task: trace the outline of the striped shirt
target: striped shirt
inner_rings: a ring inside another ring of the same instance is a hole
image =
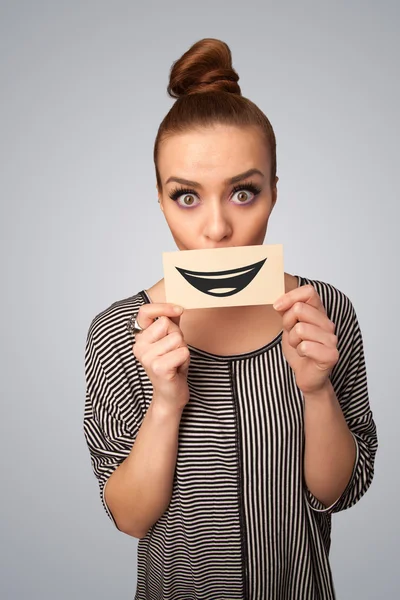
[[[353,305],[346,295],[330,284],[297,276],[300,285],[312,284],[320,296],[329,318],[335,323],[338,340],[339,359],[331,374],[330,379],[356,444],[356,459],[351,479],[341,497],[331,507],[325,507],[306,487],[303,471],[304,432],[304,397],[296,384],[295,377],[282,352],[282,332],[261,349],[236,355],[220,356],[190,346],[188,381],[190,399],[183,412],[179,428],[178,451],[171,501],[167,510],[138,543],[138,579],[135,600],[327,600],[335,598],[329,559],[332,514],[353,506],[365,492],[372,481],[377,443],[376,429],[369,403],[362,335]],[[151,299],[143,291],[113,303],[94,318],[89,327],[85,351],[86,399],[84,418],[84,432],[104,508],[116,527],[116,523],[105,501],[104,490],[108,478],[129,454],[152,398],[152,384],[132,350],[134,339],[131,324],[140,307]]]

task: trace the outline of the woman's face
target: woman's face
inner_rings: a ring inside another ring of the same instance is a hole
[[[266,144],[257,128],[251,127],[241,128],[234,126],[218,125],[213,127],[196,130],[174,135],[164,140],[159,148],[158,168],[163,188],[159,195],[160,205],[177,246],[180,250],[201,249],[235,246],[263,245],[269,217],[276,201],[276,180],[270,184],[270,157]]]

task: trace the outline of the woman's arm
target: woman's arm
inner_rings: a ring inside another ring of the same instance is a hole
[[[331,506],[342,494],[346,488],[354,469],[357,453],[357,449],[354,437],[349,429],[331,383],[328,381],[326,387],[317,393],[304,395],[304,419],[305,435],[304,476],[307,487],[314,496],[327,507]]]
[[[154,397],[145,416],[129,455],[124,461],[112,474],[109,478],[105,488],[105,500],[116,522],[118,529],[129,535],[139,538],[144,537],[151,526],[161,517],[168,507],[171,498],[177,455],[179,426],[182,414],[182,410],[173,407],[166,409],[166,402],[158,402],[159,398]]]
[[[303,393],[305,430],[304,473],[306,498],[312,509],[321,512],[338,512],[354,505],[363,495],[370,485],[374,474],[374,462],[378,444],[376,429],[369,403],[367,378],[362,334],[353,305],[347,296],[332,286],[318,282],[319,291],[311,285],[293,290],[282,297],[282,301],[274,305],[283,316],[284,327],[282,345],[285,356],[295,374],[297,386]]]

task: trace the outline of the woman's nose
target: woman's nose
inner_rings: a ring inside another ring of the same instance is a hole
[[[222,207],[218,204],[209,209],[206,218],[204,229],[204,236],[214,242],[219,242],[226,238],[230,237],[232,233],[232,228],[229,220]]]

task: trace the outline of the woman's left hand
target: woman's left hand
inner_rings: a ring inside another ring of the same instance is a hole
[[[277,302],[273,305],[283,318],[283,328],[282,347],[285,358],[295,373],[296,383],[303,394],[315,394],[322,390],[328,382],[329,376],[339,357],[337,346],[338,339],[334,332],[336,326],[328,317],[319,295],[312,285],[306,285],[295,289],[281,296],[282,306],[276,306]]]

